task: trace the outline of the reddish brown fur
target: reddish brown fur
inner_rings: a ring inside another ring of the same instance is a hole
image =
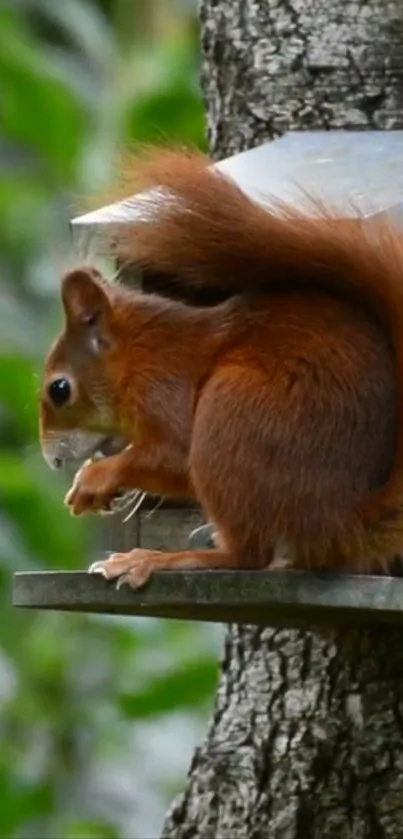
[[[220,288],[228,294],[228,301],[211,309],[193,308],[157,297],[137,296],[121,288],[106,286],[96,278],[84,280],[86,268],[66,276],[63,285],[67,327],[46,360],[45,383],[54,370],[67,367],[81,390],[75,406],[68,411],[53,410],[43,395],[41,440],[59,429],[95,427],[96,390],[109,408],[101,430],[123,431],[133,448],[93,466],[85,491],[73,503],[76,512],[98,507],[121,484],[167,495],[196,495],[218,529],[225,553],[218,556],[217,563],[260,568],[270,562],[277,543],[285,543],[296,565],[359,570],[382,568],[403,546],[403,250],[401,237],[384,223],[375,222],[368,228],[339,220],[324,212],[311,219],[284,207],[270,210],[250,202],[232,182],[208,168],[208,162],[199,156],[165,152],[140,165],[126,187],[126,193],[158,185],[180,198],[167,206],[158,195],[148,203],[148,222],[114,230],[115,253],[129,261],[139,261],[152,272],[174,274],[183,287]],[[77,312],[94,308],[94,293],[102,316],[97,326],[105,342],[99,355],[88,353],[87,329]]]

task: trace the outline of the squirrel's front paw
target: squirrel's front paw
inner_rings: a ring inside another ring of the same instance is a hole
[[[91,512],[107,513],[111,511],[112,502],[122,493],[117,485],[112,470],[107,467],[106,461],[93,461],[89,460],[77,471],[72,485],[65,497],[64,502],[72,515],[76,516]]]

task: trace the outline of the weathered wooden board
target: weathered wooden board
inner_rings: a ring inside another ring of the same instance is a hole
[[[229,622],[288,627],[341,626],[386,622],[403,625],[403,578],[349,575],[311,574],[300,572],[252,572],[212,571],[208,572],[159,572],[142,591],[135,592],[126,587],[117,591],[113,583],[105,581],[101,576],[78,572],[19,573],[14,576],[13,602],[17,607],[139,616],[151,616],[202,621]]]

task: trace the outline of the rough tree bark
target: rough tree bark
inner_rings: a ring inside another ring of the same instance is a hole
[[[394,628],[350,630],[330,633],[264,630],[234,625],[228,629],[220,683],[213,716],[205,741],[194,756],[185,792],[173,804],[163,827],[162,839],[337,839],[401,839],[403,835],[403,632]],[[403,7],[400,0],[202,0],[201,13],[204,60],[203,85],[207,108],[210,147],[216,158],[244,149],[291,129],[388,129],[403,128]]]

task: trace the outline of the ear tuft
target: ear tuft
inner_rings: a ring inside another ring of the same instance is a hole
[[[61,293],[63,306],[67,320],[71,323],[80,324],[91,327],[98,323],[100,319],[106,316],[110,308],[109,298],[101,276],[97,270],[87,267],[71,270],[63,277]]]

